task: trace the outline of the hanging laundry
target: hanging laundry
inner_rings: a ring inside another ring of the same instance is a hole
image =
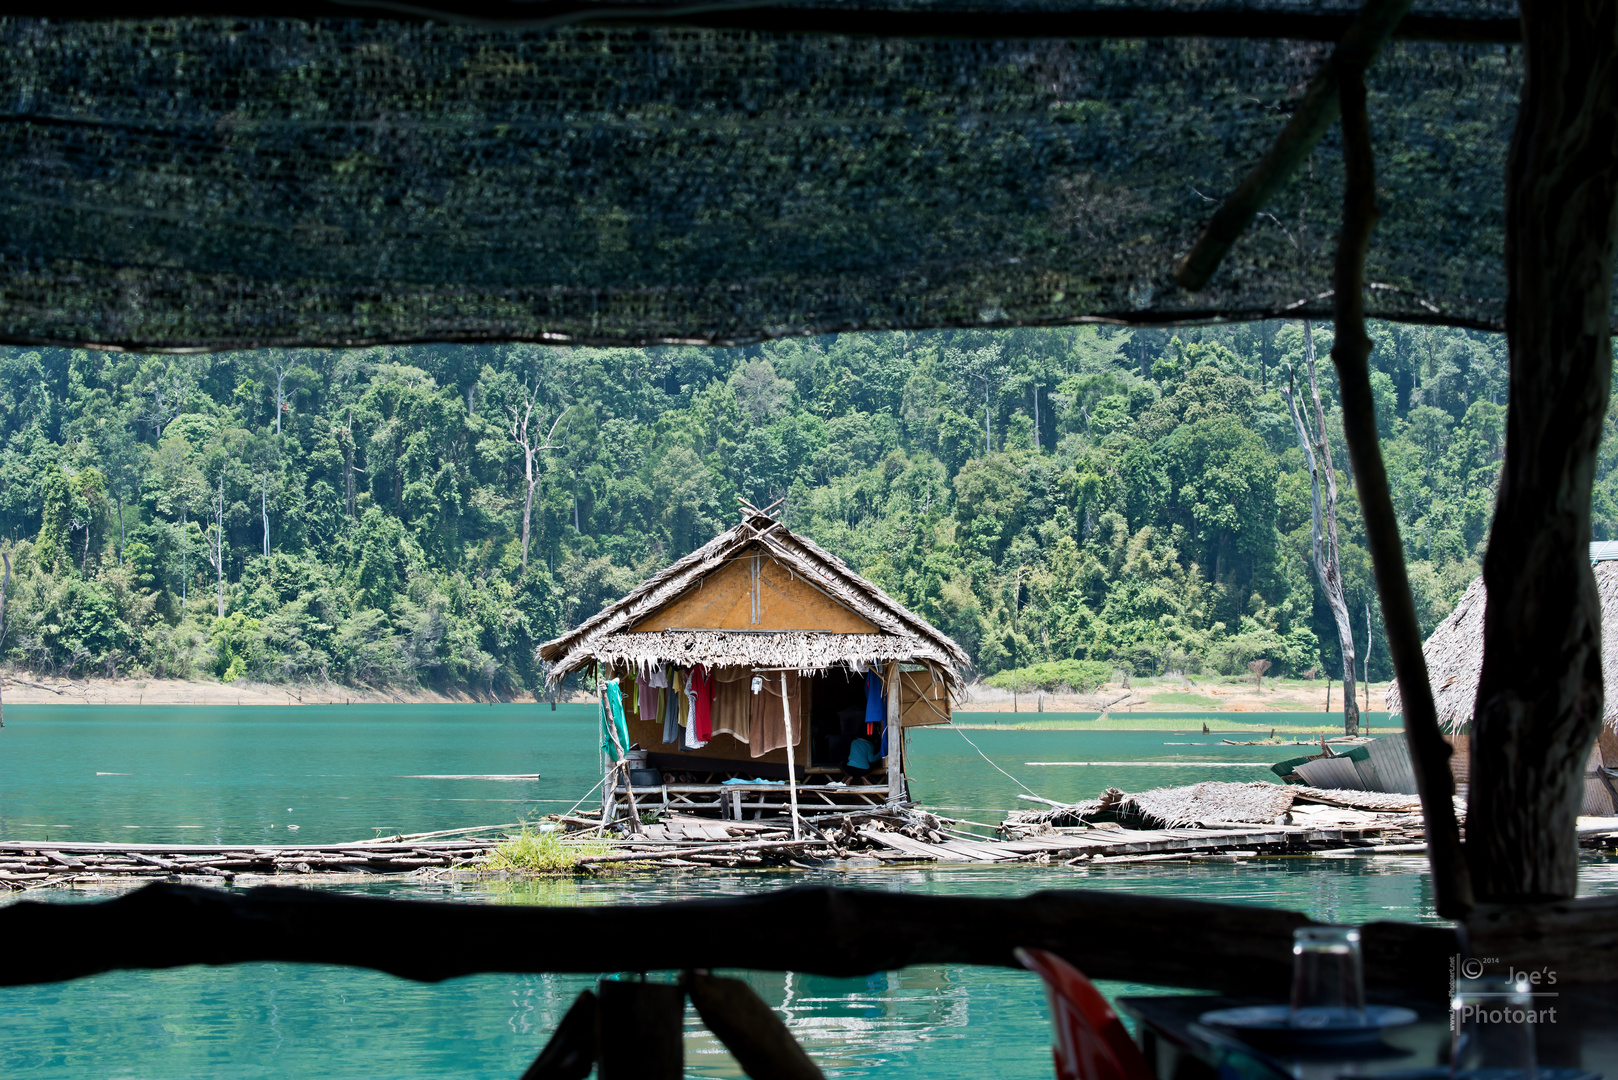
[[[751,670],[743,667],[718,668],[713,672],[714,700],[712,712],[712,731],[714,735],[728,734],[744,745],[751,740]]]
[[[650,666],[646,681],[649,686],[656,688],[668,688],[670,684],[667,670],[664,665],[659,663]]]
[[[690,702],[686,694],[686,673],[678,669],[674,669],[671,674],[671,693],[674,697],[676,702],[678,725],[682,728],[688,727]]]
[[[783,709],[781,673],[773,672],[762,676],[763,685],[760,692],[752,695],[750,755],[755,758],[788,745],[786,718]],[[785,674],[787,703],[790,708],[795,743],[801,740],[805,719],[802,710],[801,680],[797,672],[789,672]]]
[[[637,682],[637,693],[638,715],[642,722],[652,724],[660,724],[662,720],[660,705],[660,691],[651,685],[647,676],[642,674]]]
[[[883,691],[882,680],[875,670],[868,670],[865,675],[866,705],[865,721],[867,735],[875,735],[880,729],[885,735],[887,716],[887,704]]]
[[[602,728],[601,750],[614,762],[620,761],[630,745],[622,704],[621,690],[617,679],[605,681],[601,712]]]
[[[685,709],[683,749],[687,751],[699,750],[707,744],[707,739],[701,736],[696,713],[697,707],[697,675],[695,670],[682,673],[678,679],[681,691],[680,700]]]
[[[688,691],[692,699],[693,707],[693,717],[692,724],[698,739],[705,743],[712,738],[712,711],[714,683],[707,668],[700,665],[692,669]]]
[[[657,697],[663,725],[662,742],[667,745],[678,746],[683,742],[683,732],[678,723],[678,712],[675,693],[670,687],[657,690]]]

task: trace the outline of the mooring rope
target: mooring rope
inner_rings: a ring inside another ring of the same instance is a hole
[[[964,730],[952,723],[951,726],[982,758],[994,768],[1035,798],[1045,802],[1054,802],[1039,795],[1021,781],[994,762],[965,734]]]
[[[601,779],[562,816],[571,816],[578,807],[599,789],[605,782],[608,775],[604,773]]]

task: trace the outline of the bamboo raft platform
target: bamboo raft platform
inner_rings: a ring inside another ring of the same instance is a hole
[[[326,845],[169,845],[18,841],[0,842],[0,888],[26,888],[108,878],[163,878],[192,875],[228,881],[245,874],[304,875],[327,873],[402,874],[430,868],[453,869],[472,865],[486,858],[498,842],[490,838],[437,841],[401,840]]]
[[[886,806],[801,816],[801,837],[793,838],[789,820],[742,821],[673,814],[614,835],[587,818],[557,816],[550,825],[564,846],[579,850],[573,871],[693,868],[834,868],[853,865],[939,863],[967,864],[1058,863],[1074,866],[1163,861],[1216,861],[1273,856],[1417,856],[1427,851],[1419,814],[1398,810],[1368,810],[1332,804],[1338,796],[1364,798],[1365,793],[1314,792],[1324,802],[1296,802],[1282,820],[1267,823],[1211,822],[1139,827],[1082,818],[1113,815],[1123,800],[1113,799],[1110,810],[1097,811],[1095,802],[1013,813],[992,836],[966,830],[985,826],[935,814],[914,806]],[[20,890],[123,880],[192,878],[232,885],[237,877],[346,875],[439,877],[448,875],[491,876],[490,855],[512,835],[446,839],[438,834],[323,845],[139,844],[0,841],[0,888]],[[1579,818],[1579,837],[1584,847],[1608,850],[1618,847],[1618,818]]]

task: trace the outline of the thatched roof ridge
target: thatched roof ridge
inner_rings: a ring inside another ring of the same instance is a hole
[[[1453,610],[1431,633],[1423,648],[1441,730],[1451,735],[1467,730],[1472,719],[1482,662],[1483,621],[1486,596],[1482,577],[1473,581]],[[1592,567],[1600,597],[1602,616],[1602,663],[1604,680],[1608,686],[1618,685],[1618,598],[1618,561],[1599,561]],[[1618,695],[1608,695],[1604,710],[1604,726],[1618,732]],[[1387,692],[1386,703],[1389,713],[1402,713],[1402,697],[1396,681]]]
[[[970,658],[953,640],[855,573],[844,562],[764,515],[756,513],[661,571],[615,603],[538,649],[540,658],[552,665],[549,678],[553,682],[591,662],[671,661],[718,666],[801,666],[805,671],[836,664],[893,660],[933,660],[954,689],[960,683],[960,669],[970,666]],[[634,625],[698,583],[706,575],[757,546],[814,587],[843,604],[877,628],[876,634],[835,634],[820,632],[669,631],[631,632]]]
[[[716,631],[670,630],[653,632],[605,634],[588,640],[586,653],[577,648],[578,663],[568,663],[567,671],[590,661],[633,666],[652,663],[674,663],[679,666],[800,668],[806,672],[836,665],[884,663],[890,661],[932,661],[947,670],[952,662],[943,652],[914,637],[873,634],[841,634],[799,631],[768,633]]]

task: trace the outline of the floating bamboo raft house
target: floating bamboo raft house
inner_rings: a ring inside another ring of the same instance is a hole
[[[1468,783],[1470,771],[1470,732],[1483,659],[1483,634],[1486,593],[1482,576],[1472,582],[1451,613],[1437,626],[1423,648],[1440,728],[1456,750],[1450,763],[1458,783]],[[1582,815],[1603,817],[1615,814],[1618,767],[1618,694],[1609,693],[1605,699],[1601,731],[1586,763]],[[1601,603],[1603,680],[1607,687],[1618,686],[1618,543],[1591,543],[1590,554]],[[1389,714],[1399,714],[1404,710],[1397,680],[1386,693]]]
[[[970,658],[954,641],[810,541],[794,535],[766,510],[744,505],[742,522],[676,562],[572,631],[539,647],[553,686],[570,673],[589,671],[595,678],[603,708],[604,822],[626,813],[632,824],[648,809],[752,819],[817,808],[906,802],[904,730],[949,721]],[[846,778],[843,766],[857,738],[865,738],[878,757],[864,778]],[[700,739],[687,733],[697,721],[696,695],[709,695],[709,727]],[[615,725],[621,707],[625,727]]]

